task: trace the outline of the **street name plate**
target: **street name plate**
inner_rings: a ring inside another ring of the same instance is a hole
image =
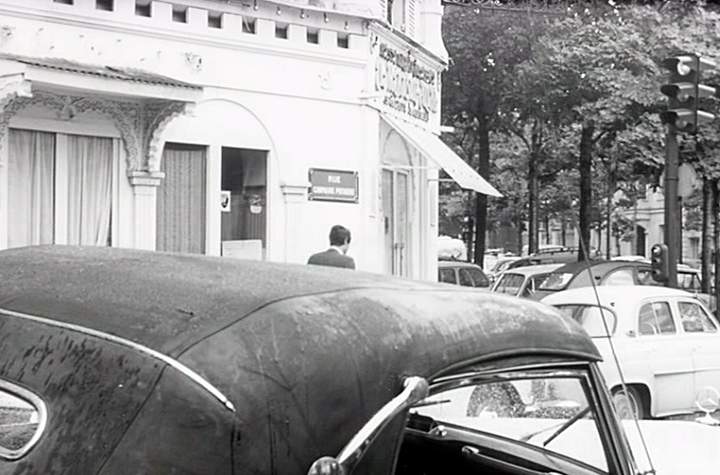
[[[308,196],[309,200],[320,201],[328,201],[347,202],[358,203],[358,173],[353,171],[334,170],[313,168],[309,170],[309,176],[310,188]]]

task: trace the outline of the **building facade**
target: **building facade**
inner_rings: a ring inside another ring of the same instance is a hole
[[[462,187],[490,194],[497,192],[440,141],[440,83],[448,59],[440,34],[442,7],[439,0],[374,0],[351,2],[237,0],[0,0],[0,249],[47,243],[113,246],[303,263],[311,253],[327,247],[330,226],[341,223],[353,232],[351,253],[361,270],[435,280],[438,182],[441,168]]]

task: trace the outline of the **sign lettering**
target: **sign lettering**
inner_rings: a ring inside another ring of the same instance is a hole
[[[398,51],[381,42],[375,69],[375,90],[384,94],[383,103],[387,106],[423,121],[429,121],[430,114],[438,112],[439,98],[438,83],[435,71],[421,66],[410,54]]]
[[[309,180],[311,185],[308,196],[310,200],[322,201],[358,202],[358,173],[353,171],[328,170],[324,169],[309,169]]]

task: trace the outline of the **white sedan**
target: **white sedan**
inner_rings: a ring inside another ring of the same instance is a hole
[[[645,286],[600,286],[595,289],[587,287],[560,292],[545,297],[542,302],[553,306],[580,323],[593,339],[603,357],[600,367],[621,418],[629,416],[631,410],[639,417],[658,417],[698,411],[694,403],[699,392],[709,386],[720,389],[720,332],[718,323],[709,311],[693,294],[680,290],[663,287]],[[626,383],[627,393],[622,390],[621,380],[613,352],[613,348]]]

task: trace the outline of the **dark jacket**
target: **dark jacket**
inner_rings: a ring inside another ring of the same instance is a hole
[[[330,248],[328,250],[314,254],[308,259],[308,264],[337,267],[355,269],[355,262],[352,258],[343,254],[336,249]]]

